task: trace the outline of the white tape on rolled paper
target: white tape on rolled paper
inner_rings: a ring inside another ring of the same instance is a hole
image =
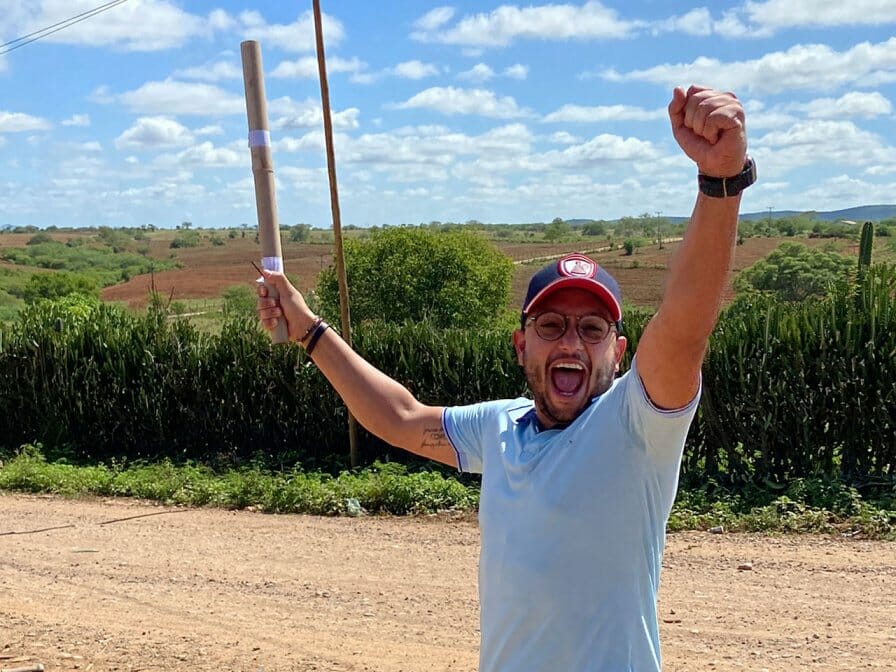
[[[270,132],[266,130],[253,130],[249,132],[249,148],[258,147],[267,147],[271,146]]]
[[[283,261],[282,257],[262,257],[262,267],[266,270],[272,271],[283,272]]]

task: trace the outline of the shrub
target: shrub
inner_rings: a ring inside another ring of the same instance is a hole
[[[80,294],[88,296],[98,296],[99,288],[95,278],[82,274],[60,271],[49,273],[36,273],[30,277],[22,289],[22,299],[28,303],[33,303],[42,299],[57,299],[73,294]]]
[[[351,316],[354,324],[372,320],[397,323],[412,322],[428,322],[438,327],[474,327],[492,324],[508,303],[513,264],[508,258],[475,233],[464,231],[440,232],[412,227],[399,227],[375,231],[364,241],[349,240],[345,242],[346,271],[351,304]],[[318,290],[323,312],[331,321],[339,317],[338,288],[335,269],[331,267],[320,274]]]
[[[782,301],[799,301],[812,297],[820,297],[827,294],[832,283],[845,278],[849,271],[853,270],[855,263],[835,251],[814,249],[800,243],[785,242],[765,258],[740,273],[735,280],[735,287],[740,292],[760,292],[769,294]]]
[[[225,319],[239,319],[255,315],[256,305],[256,296],[250,287],[243,285],[234,285],[223,290],[221,294],[223,299],[223,311]]]
[[[200,245],[200,236],[198,231],[188,230],[180,230],[170,242],[169,247],[173,249],[181,248],[196,247]]]
[[[54,240],[52,238],[48,233],[43,232],[36,234],[29,239],[26,244],[27,246],[36,245],[51,242]]]

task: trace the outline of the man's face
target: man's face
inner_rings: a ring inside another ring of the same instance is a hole
[[[586,408],[592,397],[603,393],[611,386],[627,344],[625,337],[618,336],[614,330],[601,342],[592,344],[582,341],[575,327],[575,318],[593,314],[602,316],[611,321],[610,311],[592,294],[584,289],[561,289],[542,300],[529,312],[532,316],[552,311],[569,317],[566,332],[557,340],[547,341],[539,337],[532,322],[527,320],[525,328],[514,333],[514,344],[519,364],[523,366],[529,387],[534,397],[537,416],[542,425],[547,428],[571,422]]]

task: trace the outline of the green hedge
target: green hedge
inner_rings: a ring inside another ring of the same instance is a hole
[[[297,346],[273,346],[253,322],[229,322],[220,335],[202,334],[183,321],[170,322],[156,312],[137,317],[98,302],[72,300],[30,307],[15,325],[0,331],[0,444],[8,450],[37,441],[73,461],[91,462],[126,459],[195,460],[214,465],[239,466],[254,462],[278,468],[296,465],[338,471],[347,461],[346,411],[321,375]],[[686,451],[682,478],[689,484],[712,482],[735,487],[751,482],[781,482],[812,475],[843,476],[854,481],[894,478],[896,469],[896,268],[875,267],[862,277],[858,287],[843,285],[830,299],[788,307],[761,300],[735,306],[724,315],[714,335],[704,368],[704,394]],[[457,404],[521,395],[526,388],[507,331],[445,331],[418,324],[404,326],[367,324],[356,330],[354,347],[368,360],[410,388],[424,403]],[[362,457],[366,464],[376,459],[407,460],[407,456],[362,432]],[[648,316],[630,312],[626,316],[626,332],[634,347]]]

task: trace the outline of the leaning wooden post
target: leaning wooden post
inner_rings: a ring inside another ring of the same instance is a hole
[[[278,221],[271,146],[260,45],[255,41],[243,41],[241,45],[241,52],[249,133],[249,141],[255,189],[259,239],[262,250],[262,268],[280,272],[284,270]],[[281,320],[271,334],[272,343],[285,343],[289,340],[285,321]],[[266,285],[270,297],[277,298],[278,294],[274,286]]]
[[[319,72],[323,118],[333,223],[336,267],[339,291],[342,335],[346,342],[351,346],[351,328],[348,291],[343,249],[343,244],[335,167],[335,159],[331,118],[324,49],[321,14],[319,0],[313,0],[313,8],[318,66]],[[350,449],[350,460],[353,467],[358,466],[359,460],[357,430],[357,423],[349,411],[348,422]]]

